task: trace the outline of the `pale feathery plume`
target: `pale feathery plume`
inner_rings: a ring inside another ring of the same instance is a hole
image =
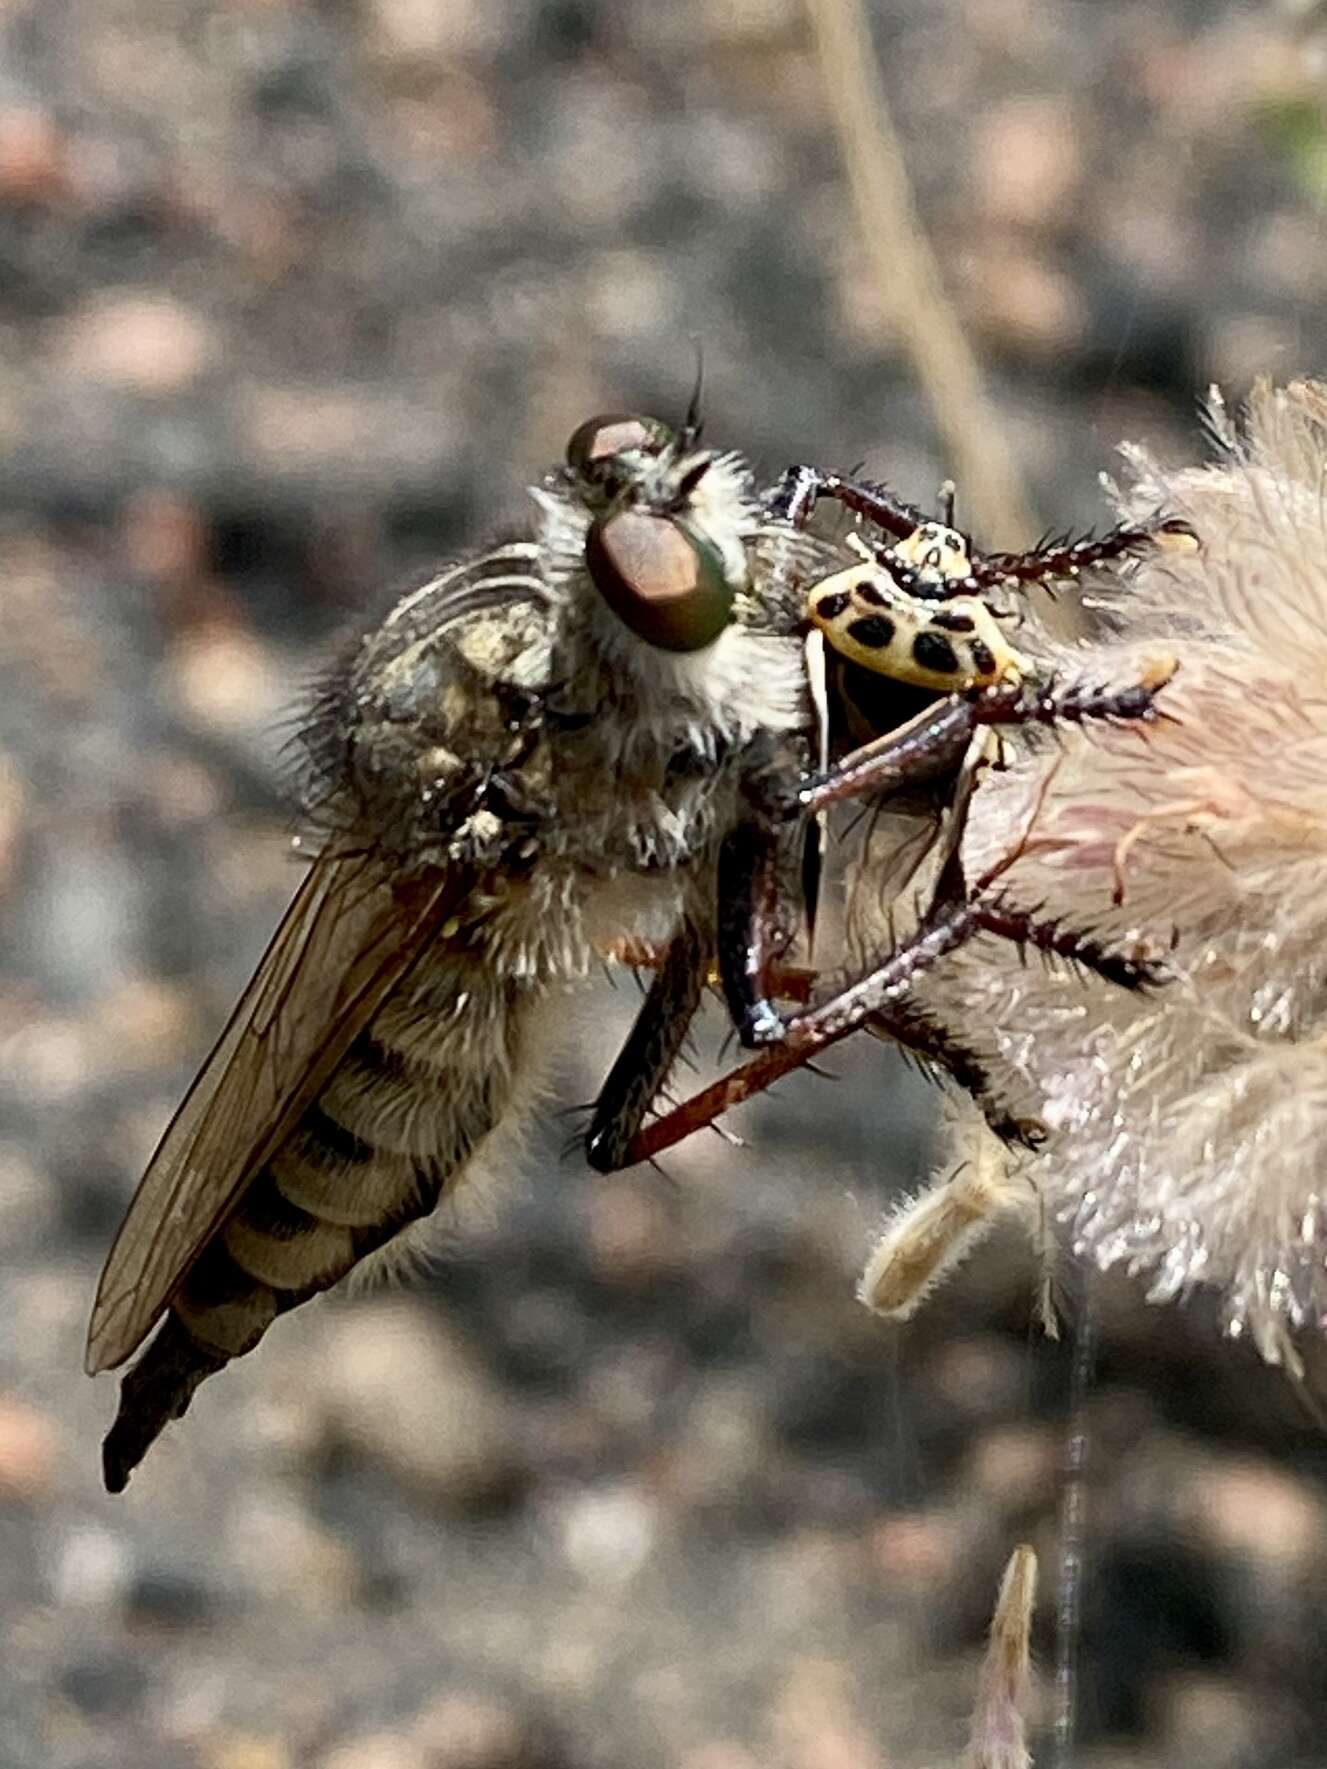
[[[1032,1760],[1027,1743],[1027,1724],[1030,1687],[1030,1635],[1037,1583],[1037,1560],[1034,1550],[1024,1543],[1014,1550],[1004,1570],[980,1676],[969,1745],[962,1760],[964,1769],[1031,1769]]]
[[[947,1169],[918,1194],[900,1197],[887,1218],[860,1281],[856,1296],[871,1311],[898,1321],[909,1319],[939,1285],[977,1248],[999,1219],[1019,1210],[1031,1221],[1037,1205],[1037,1192],[1008,1159],[1008,1151],[977,1113],[957,1095],[946,1095],[942,1140],[947,1150]]]
[[[1292,1333],[1327,1322],[1327,417],[1327,386],[1257,387],[1238,432],[1213,396],[1213,465],[1174,470],[1131,448],[1132,487],[1117,499],[1127,520],[1174,515],[1191,523],[1202,544],[1196,556],[1147,558],[1095,601],[1108,636],[1059,655],[1063,671],[1120,680],[1166,650],[1181,660],[1155,723],[1070,731],[1057,742],[1012,745],[1008,771],[987,770],[973,798],[962,852],[968,878],[979,876],[1026,836],[1026,848],[1000,883],[1012,903],[1164,958],[1175,980],[1141,994],[1040,964],[985,936],[941,966],[925,983],[925,1007],[989,1056],[999,1092],[1050,1132],[1044,1149],[1023,1168],[1079,1255],[1145,1276],[1150,1300],[1168,1300],[1204,1284],[1221,1293],[1228,1332],[1250,1337],[1267,1360],[1299,1369]]]

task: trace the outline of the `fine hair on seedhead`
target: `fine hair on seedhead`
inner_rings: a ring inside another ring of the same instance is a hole
[[[961,1027],[984,1026],[1000,1087],[1049,1134],[1026,1171],[1074,1252],[1102,1268],[1120,1266],[1142,1278],[1150,1301],[1169,1301],[1204,1285],[1217,1291],[1227,1332],[1251,1339],[1266,1360],[1300,1370],[1294,1335],[1327,1319],[1327,1228],[1321,1155],[1327,1136],[1327,385],[1257,385],[1237,422],[1214,393],[1206,416],[1213,458],[1203,466],[1166,467],[1141,448],[1125,449],[1129,485],[1111,491],[1125,521],[1181,517],[1201,542],[1193,556],[1154,555],[1087,599],[1099,632],[1062,656],[1062,667],[1108,680],[1164,647],[1181,660],[1151,723],[1069,731],[1057,745],[1015,751],[1006,770],[989,772],[972,799],[962,852],[968,876],[979,876],[1009,848],[1009,831],[1028,829],[1025,848],[1002,882],[1010,898],[1129,948],[1163,954],[1169,982],[1135,993],[1084,976],[1019,963],[1019,954],[983,938],[927,982],[927,1008]]]

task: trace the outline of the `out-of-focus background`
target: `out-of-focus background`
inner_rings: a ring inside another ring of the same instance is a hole
[[[632,984],[591,996],[529,1159],[411,1289],[306,1308],[202,1393],[117,1501],[99,1491],[98,1448],[115,1389],[79,1373],[94,1274],[145,1158],[294,889],[283,789],[284,721],[336,634],[512,510],[576,422],[600,408],[682,410],[702,341],[711,435],[742,444],[770,473],[793,458],[869,467],[923,502],[953,463],[843,167],[824,56],[797,0],[6,0],[0,12],[0,1756],[4,1769],[581,1769],[884,1769],[955,1761],[999,1568],[1017,1539],[1036,1542],[1049,1572],[1035,1643],[1048,1651],[1069,1355],[1030,1331],[1031,1265],[1015,1240],[983,1255],[903,1332],[870,1320],[850,1293],[883,1205],[924,1174],[936,1096],[877,1048],[837,1056],[838,1085],[804,1076],[741,1117],[742,1150],[709,1138],[654,1173],[588,1177],[556,1109],[589,1098],[635,1005]],[[1312,10],[1194,0],[873,0],[873,53],[923,225],[995,406],[980,442],[1007,460],[1045,524],[1102,520],[1095,479],[1124,435],[1191,457],[1201,391],[1322,368],[1327,330],[1327,114]],[[1149,1309],[1124,1284],[1101,1289],[1083,1595],[1080,1764],[1288,1769],[1327,1762],[1327,1442],[1277,1374],[1217,1339],[1206,1312]]]

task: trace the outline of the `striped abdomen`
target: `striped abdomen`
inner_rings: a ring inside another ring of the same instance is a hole
[[[166,1423],[182,1415],[201,1381],[255,1346],[275,1318],[335,1283],[436,1205],[503,1114],[512,1092],[521,1020],[514,988],[486,978],[474,959],[443,950],[417,970],[356,1040],[324,1089],[270,1162],[251,1182],[234,1212],[189,1268],[154,1339],[123,1380],[118,1415],[103,1448],[105,1475],[109,1490],[119,1491]]]

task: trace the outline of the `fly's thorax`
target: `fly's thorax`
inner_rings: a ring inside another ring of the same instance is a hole
[[[546,852],[581,858],[593,871],[685,864],[727,812],[726,796],[745,747],[765,733],[807,729],[811,720],[789,589],[812,542],[771,530],[740,457],[696,448],[694,433],[640,418],[594,419],[572,437],[567,462],[536,491],[537,533],[459,562],[401,600],[334,680],[309,733],[325,820],[416,870],[464,864],[520,873]],[[657,633],[650,622],[679,584],[684,605],[694,589],[700,607]]]
[[[458,563],[401,600],[330,679],[304,737],[313,762],[313,799],[316,819],[418,867],[498,863],[520,831],[508,825],[502,784],[519,776],[536,750],[555,632],[554,600],[539,573],[535,544],[518,540]]]

